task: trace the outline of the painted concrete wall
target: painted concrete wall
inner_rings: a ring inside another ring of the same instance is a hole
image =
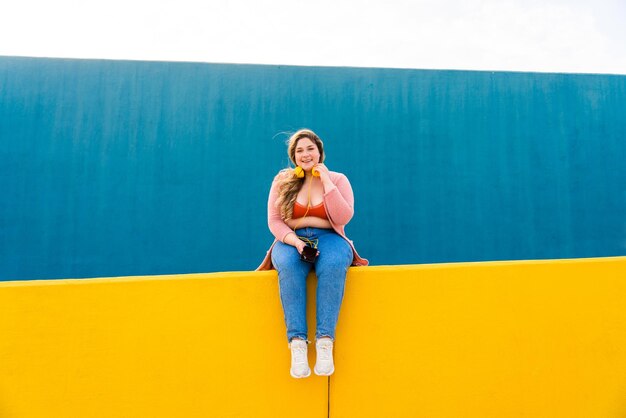
[[[3,418],[128,417],[137,418],[231,416],[252,417],[277,416],[334,417],[524,418],[620,418],[625,417],[626,355],[626,257],[592,259],[365,267],[351,268],[337,331],[335,374],[329,378],[314,376],[298,380],[289,377],[289,357],[275,271],[102,279],[0,282],[0,414]],[[314,324],[314,276],[309,277],[309,324]],[[308,354],[313,365],[314,348]]]
[[[310,126],[325,140],[329,168],[348,174],[355,192],[357,214],[346,229],[362,255],[377,265],[465,261],[591,257],[626,255],[626,76],[302,67],[184,63],[12,58],[0,56],[0,280],[114,276],[248,270],[256,268],[272,239],[266,225],[265,205],[271,179],[287,162],[282,132]]]

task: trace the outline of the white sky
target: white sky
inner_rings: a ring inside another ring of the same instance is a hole
[[[311,1],[289,0],[111,0],[105,1],[75,0],[3,0],[0,4],[0,55],[23,56],[152,60],[337,66],[571,72],[626,74],[626,0],[440,0],[321,0]]]

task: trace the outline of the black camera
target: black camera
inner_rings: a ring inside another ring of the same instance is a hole
[[[300,259],[302,260],[310,263],[314,263],[317,257],[317,252],[318,252],[317,248],[312,247],[307,245],[303,249],[302,253],[300,255]]]

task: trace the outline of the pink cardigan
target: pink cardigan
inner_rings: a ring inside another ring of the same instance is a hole
[[[329,171],[330,179],[334,185],[330,190],[326,190],[323,197],[324,206],[330,222],[335,232],[344,238],[351,246],[353,253],[353,260],[352,265],[359,266],[365,266],[369,264],[368,260],[361,258],[355,249],[352,241],[348,239],[345,234],[344,227],[350,220],[354,213],[354,200],[352,188],[346,176],[341,173]],[[262,263],[256,270],[270,270],[274,268],[271,261],[271,252],[273,247],[278,240],[282,241],[288,233],[294,231],[281,219],[280,210],[274,204],[278,197],[278,190],[276,178],[272,184],[268,200],[268,225],[271,232],[276,238],[269,249]]]

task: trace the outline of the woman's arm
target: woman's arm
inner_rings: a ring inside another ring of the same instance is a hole
[[[294,231],[285,223],[280,214],[280,210],[274,205],[278,197],[278,185],[276,179],[272,183],[268,199],[268,226],[273,235],[280,241],[286,244],[294,246],[299,251],[297,252],[302,253],[305,243],[297,237]]]
[[[328,184],[324,184],[324,199],[329,216],[335,224],[341,225],[345,225],[352,219],[354,212],[354,198],[351,186],[346,176],[342,174],[336,183],[328,182]]]
[[[285,242],[285,237],[291,232],[293,232],[289,226],[282,220],[279,208],[274,205],[279,195],[277,179],[275,179],[272,184],[269,195],[267,208],[268,214],[268,227],[277,240]]]
[[[316,169],[320,174],[320,178],[324,188],[324,200],[328,217],[332,220],[334,224],[341,225],[346,225],[350,220],[354,213],[354,198],[352,189],[350,183],[345,175],[339,173],[335,181],[331,180],[330,172],[326,166],[320,163],[316,165]]]

